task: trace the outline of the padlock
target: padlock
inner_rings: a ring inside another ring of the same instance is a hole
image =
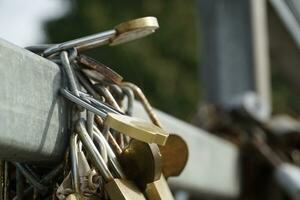
[[[118,157],[126,175],[129,179],[134,181],[138,185],[141,190],[145,190],[147,184],[155,181],[159,179],[162,173],[162,157],[159,150],[158,145],[154,144],[145,143],[134,139],[132,139],[126,148],[122,152]]]
[[[168,176],[176,175],[180,174],[184,168],[186,164],[188,155],[188,150],[185,142],[178,136],[172,136],[169,142],[168,142],[163,146],[168,145],[164,149],[161,145],[160,148],[163,152],[162,156],[163,158],[163,170]],[[163,173],[158,180],[148,184],[147,185],[144,193],[149,200],[173,200],[174,198],[167,183]],[[160,122],[154,112],[152,107],[142,91],[139,87],[132,83],[126,82],[121,85],[127,87],[132,89],[137,97],[141,102],[146,112],[151,120],[153,124],[157,125],[158,127],[162,127]],[[178,165],[172,166],[175,164],[176,160],[179,161]],[[176,148],[174,142],[181,147]],[[175,152],[179,153],[180,157],[177,157]],[[176,158],[173,158],[172,155],[175,155]],[[180,152],[179,148],[180,149],[184,152]]]
[[[144,193],[148,200],[174,200],[174,198],[167,182],[164,176],[162,175],[158,180],[152,183],[147,184],[147,185],[146,189]]]
[[[90,49],[99,46],[107,44],[115,45],[141,38],[155,32],[155,31],[159,26],[156,17],[145,17],[125,22],[118,25],[113,29],[95,34],[72,40],[60,44],[56,44],[46,48],[42,54],[45,58],[57,52],[70,49],[75,48],[79,51]]]
[[[163,161],[163,166],[162,170],[165,177],[166,178],[170,177],[171,176],[179,176],[185,167],[187,163],[188,159],[188,147],[185,141],[179,136],[174,134],[170,134],[166,143],[164,146],[160,146],[159,148],[162,155]]]
[[[129,181],[125,179],[118,179],[114,178],[112,174],[109,170],[108,167],[101,156],[87,132],[85,127],[85,123],[83,119],[82,119],[80,120],[79,120],[76,126],[76,130],[78,133],[79,137],[82,142],[85,149],[89,155],[91,159],[91,160],[104,179],[106,183],[104,187],[108,195],[111,200],[131,200],[133,199],[140,200],[138,199],[145,200],[144,196],[134,184],[134,183]]]
[[[96,81],[98,81],[102,82],[102,81],[110,83],[119,84],[122,82],[123,77],[116,72],[111,69],[98,61],[95,60],[85,55],[79,55],[76,59],[77,63],[82,67],[82,70],[87,76]]]
[[[115,27],[116,32],[118,33],[115,37],[111,39],[110,45],[116,45],[131,41],[137,39],[144,37],[150,34],[154,33],[155,30],[159,28],[159,26],[156,18],[154,17],[143,17],[145,18],[141,18],[125,22],[120,24]]]
[[[75,192],[78,193],[80,192],[80,180],[78,170],[78,153],[77,155],[78,150],[78,146],[77,141],[78,135],[74,133],[72,133],[70,139],[70,148],[71,172],[72,185],[74,189]]]
[[[105,119],[104,121],[104,125],[128,136],[144,142],[151,143],[155,143],[161,145],[165,144],[169,134],[164,130],[150,123],[138,118],[127,116],[111,107],[102,103],[91,97],[86,100],[78,97],[74,95],[66,89],[62,89],[61,92],[65,97],[75,103],[100,116]]]
[[[172,134],[170,134],[165,145],[159,147],[163,158],[163,173],[165,177],[174,176],[178,176],[182,171],[185,167],[188,159],[188,148],[186,143],[180,136]],[[131,88],[134,92],[135,95],[142,104],[146,112],[153,124],[157,125],[158,127],[162,127],[162,126],[156,115],[153,111],[153,109],[146,97],[140,88],[134,84],[129,82],[123,82],[122,85],[123,87],[127,87]]]
[[[106,118],[105,119],[104,124],[113,129],[121,133],[128,135],[128,136],[147,143],[155,143],[160,145],[164,145],[165,144],[169,134],[167,132],[160,128],[156,126],[138,118],[131,117],[124,115],[116,114],[112,113],[108,113]]]

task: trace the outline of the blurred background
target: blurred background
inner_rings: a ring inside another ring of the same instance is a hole
[[[263,101],[270,107],[270,111],[273,115],[283,113],[298,118],[300,111],[300,96],[298,92],[300,88],[299,69],[300,57],[299,52],[300,38],[300,3],[296,0],[271,0],[267,1],[253,0],[246,1],[234,0],[188,0],[184,1],[176,0],[143,0],[120,1],[112,0],[108,1],[90,0],[29,0],[25,1],[11,0],[0,0],[0,37],[23,47],[41,43],[58,43],[110,29],[120,23],[128,20],[146,16],[154,16],[158,18],[160,29],[154,34],[146,38],[122,45],[112,47],[108,46],[88,51],[87,54],[110,67],[122,75],[125,80],[133,82],[141,87],[153,106],[182,120],[200,125],[202,107],[208,104],[227,105],[233,97],[242,92],[256,91],[263,97]],[[268,199],[263,194],[259,199]],[[257,199],[254,197],[246,199]]]
[[[132,19],[145,16],[157,16],[161,28],[153,35],[141,40],[115,47],[104,47],[88,52],[93,57],[111,67],[124,76],[125,80],[130,80],[142,88],[154,106],[183,120],[190,121],[194,118],[198,107],[202,102],[203,88],[201,80],[201,72],[199,68],[203,63],[203,55],[201,45],[205,27],[201,26],[201,14],[197,1],[192,0],[182,1],[155,1],[151,0],[123,2],[117,1],[79,0],[46,0],[42,1],[36,0],[21,1],[15,0],[0,0],[0,23],[2,27],[0,37],[19,45],[24,46],[41,43],[56,43],[80,37],[109,29],[121,22]],[[271,70],[273,113],[287,112],[296,116],[300,111],[300,98],[297,92],[300,85],[297,77],[291,77],[293,67],[288,68],[278,61],[278,54],[271,49]],[[272,31],[283,32],[287,31],[269,3],[268,7],[270,31],[267,32],[272,36]],[[287,33],[282,33],[283,37],[279,38],[285,46],[290,45],[290,48],[295,48],[291,36]]]

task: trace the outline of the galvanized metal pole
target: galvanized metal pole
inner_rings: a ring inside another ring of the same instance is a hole
[[[267,13],[267,4],[266,0],[251,0],[250,3],[251,4],[250,8],[251,12],[252,44],[253,60],[255,87],[256,91],[265,102],[265,103],[271,107],[272,101],[271,97],[270,74],[270,68],[269,45],[268,30]]]
[[[203,36],[201,41],[203,62],[201,66],[201,75],[203,82],[203,86],[205,101],[225,105],[230,103],[233,97],[240,95],[248,91],[256,91],[264,98],[267,103],[270,103],[269,74],[267,40],[265,28],[266,22],[264,0],[260,1],[253,1],[249,0],[245,1],[235,0],[199,0],[198,6],[201,19],[201,29]]]

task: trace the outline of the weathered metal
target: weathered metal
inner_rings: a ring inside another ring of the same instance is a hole
[[[101,74],[101,76],[97,78],[102,78],[107,81],[117,84],[120,84],[123,78],[123,77],[111,69],[107,67],[103,64],[91,58],[84,55],[79,55],[77,59],[77,62],[87,68],[95,71]]]
[[[47,60],[28,51],[0,39],[0,134],[0,158],[3,159],[18,161],[37,162],[45,161],[44,162],[58,161],[63,157],[63,153],[67,143],[66,121],[67,117],[65,112],[66,106],[62,97],[58,97],[58,89],[61,87],[62,81],[60,70],[56,64]]]

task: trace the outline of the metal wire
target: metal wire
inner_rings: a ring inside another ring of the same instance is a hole
[[[106,182],[112,181],[113,177],[107,166],[97,149],[87,132],[85,128],[85,123],[83,119],[80,119],[76,126],[76,130],[78,133],[79,137],[83,144],[85,149],[88,153],[90,156],[91,160],[96,167],[100,172]]]
[[[43,191],[47,190],[47,187],[40,183],[39,180],[37,180],[23,167],[20,163],[14,162],[16,163],[13,163],[16,167],[28,181],[31,184],[36,188],[41,191]]]

